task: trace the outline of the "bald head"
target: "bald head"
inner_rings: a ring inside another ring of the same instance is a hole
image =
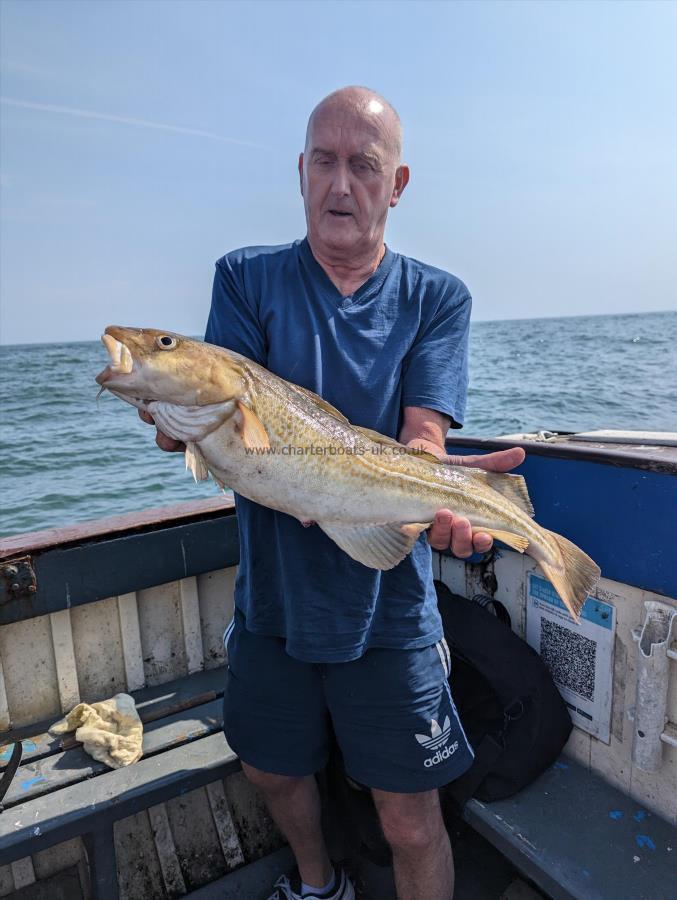
[[[305,207],[309,241],[315,257],[353,267],[377,265],[384,251],[384,230],[389,209],[397,205],[409,178],[409,168],[400,162],[402,132],[399,117],[391,105],[377,93],[364,87],[347,87],[331,93],[315,107],[309,119],[304,152],[299,157],[300,184]]]
[[[369,88],[358,86],[348,86],[333,92],[319,102],[310,115],[307,126],[305,147],[307,151],[312,142],[313,125],[320,119],[357,119],[376,129],[380,134],[395,162],[399,163],[402,150],[402,125],[398,114],[392,105],[383,97]]]

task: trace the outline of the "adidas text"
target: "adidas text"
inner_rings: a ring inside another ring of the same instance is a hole
[[[455,753],[459,746],[458,741],[454,741],[450,746],[446,746],[442,749],[437,750],[434,756],[427,758],[424,762],[424,766],[429,768],[436,765],[452,756]]]

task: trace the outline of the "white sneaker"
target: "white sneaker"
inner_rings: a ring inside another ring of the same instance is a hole
[[[298,872],[290,879],[286,876],[281,876],[274,885],[275,889],[267,900],[355,900],[355,892],[351,881],[341,867],[335,867],[336,883],[333,889],[326,893],[316,893],[301,895],[301,882]]]

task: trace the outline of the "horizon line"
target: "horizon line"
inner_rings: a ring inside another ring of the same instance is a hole
[[[677,310],[665,309],[630,312],[616,312],[541,316],[533,317],[512,317],[488,319],[473,319],[470,324],[485,324],[505,322],[545,321],[555,319],[577,319],[598,318],[614,316],[637,316],[646,315],[677,314]],[[76,340],[51,340],[28,342],[23,341],[10,343],[0,340],[0,347],[5,348],[18,347],[47,346],[63,344],[79,344],[98,343],[101,338],[92,338]],[[192,339],[202,340],[200,335],[184,335]]]

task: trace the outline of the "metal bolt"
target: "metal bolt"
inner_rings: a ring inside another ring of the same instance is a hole
[[[13,583],[11,586],[11,591],[14,592],[18,592],[20,589],[20,585],[17,583]]]
[[[27,589],[29,593],[36,593],[37,588],[35,587],[37,586],[30,584]]]
[[[12,565],[8,565],[3,567],[3,574],[7,577],[16,576],[18,573],[18,567]]]

